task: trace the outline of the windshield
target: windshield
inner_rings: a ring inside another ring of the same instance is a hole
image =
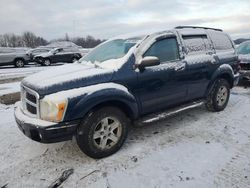
[[[239,54],[250,54],[250,43],[245,43],[247,44],[243,44],[239,46],[238,51]]]
[[[55,49],[51,49],[50,52],[51,53],[57,53],[63,50],[59,48],[53,48]]]
[[[128,39],[117,39],[106,42],[100,45],[94,49],[80,60],[80,62],[84,62],[85,61],[94,63],[95,62],[101,63],[102,62],[112,59],[118,59],[124,57],[128,52],[141,38],[132,38]]]

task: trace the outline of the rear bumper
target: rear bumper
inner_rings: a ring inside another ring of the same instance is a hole
[[[40,120],[41,119],[32,118],[28,116],[23,113],[20,107],[20,102],[17,102],[15,106],[15,119],[17,123],[18,127],[26,136],[35,141],[43,143],[52,143],[64,141],[72,139],[72,136],[75,134],[78,124],[79,126],[80,120],[70,122],[66,122],[56,123]]]

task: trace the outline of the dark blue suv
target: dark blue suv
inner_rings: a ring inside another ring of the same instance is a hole
[[[71,139],[75,136],[80,149],[88,155],[94,158],[100,158],[108,156],[118,151],[126,139],[129,125],[139,125],[159,120],[177,112],[198,106],[204,103],[209,111],[222,111],[228,103],[231,88],[238,82],[239,76],[238,71],[239,63],[237,54],[233,43],[229,36],[219,29],[184,26],[174,28],[176,29],[140,36],[126,36],[114,38],[103,43],[77,62],[72,64],[54,68],[35,74],[24,79],[21,84],[21,101],[15,105],[15,117],[19,128],[25,135],[36,141],[44,143],[52,143]]]

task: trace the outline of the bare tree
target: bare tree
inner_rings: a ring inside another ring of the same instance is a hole
[[[5,47],[30,47],[32,48],[40,46],[44,46],[48,44],[48,42],[43,38],[35,35],[34,33],[28,31],[26,32],[25,32],[21,35],[17,35],[10,33],[0,35],[0,46]],[[68,34],[66,33],[64,38],[61,38],[53,40],[50,42],[57,41],[70,41],[75,43],[76,45],[81,46],[85,48],[92,48],[103,42],[105,40],[96,39],[93,37],[89,35],[85,37],[82,37],[70,38]]]
[[[96,39],[93,37],[89,35],[85,38],[79,37],[73,39],[72,41],[76,44],[85,48],[92,48],[103,42],[105,40]]]

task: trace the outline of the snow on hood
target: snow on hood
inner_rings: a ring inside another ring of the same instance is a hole
[[[42,58],[48,57],[52,55],[53,55],[51,51],[47,52],[45,52],[35,56],[36,57],[44,57]]]
[[[30,76],[23,79],[22,84],[36,91],[41,95],[45,95],[65,90],[87,86],[99,83],[102,83],[110,81],[112,77],[114,70],[98,68],[93,65],[84,65],[77,63],[72,64],[60,66],[61,67],[51,68],[48,70],[40,72]]]

